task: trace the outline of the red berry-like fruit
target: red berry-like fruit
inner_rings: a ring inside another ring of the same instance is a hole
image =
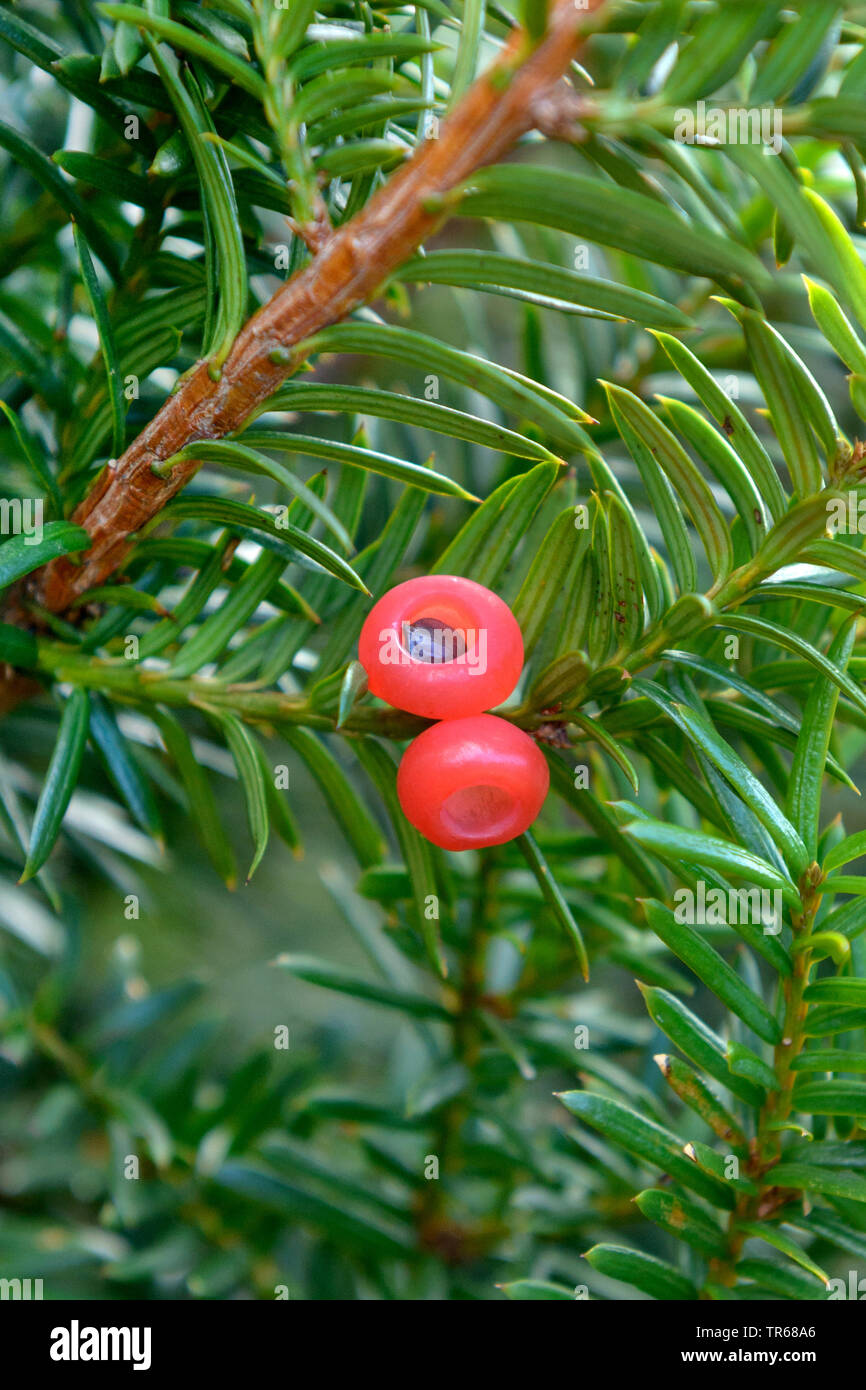
[[[432,843],[449,850],[473,849],[504,843],[525,831],[539,814],[550,784],[547,762],[533,739],[505,720],[486,714],[434,723],[412,742],[403,757],[398,770],[397,789],[401,805],[409,821]]]
[[[412,579],[392,589],[375,604],[364,624],[359,642],[359,659],[366,672],[370,691],[396,708],[434,719],[453,719],[480,713],[507,699],[518,682],[523,664],[523,643],[520,629],[510,609],[496,594],[476,582],[459,577],[434,575]]]

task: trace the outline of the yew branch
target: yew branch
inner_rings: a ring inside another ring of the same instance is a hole
[[[238,429],[253,409],[273,393],[301,358],[290,351],[311,335],[373,299],[387,277],[418,248],[447,212],[436,202],[480,167],[501,157],[535,122],[538,105],[565,74],[578,46],[581,26],[602,0],[590,0],[578,8],[572,0],[556,0],[546,35],[533,49],[523,31],[517,30],[492,67],[475,82],[441,127],[438,139],[427,141],[352,220],[329,236],[310,264],[296,274],[246,323],[215,381],[206,361],[201,361],[114,466],[105,468],[73,516],[89,532],[92,544],[78,565],[61,558],[35,574],[28,585],[30,597],[52,612],[63,612],[78,595],[101,582],[123,562],[133,535],[185,485],[200,465],[192,459],[176,466],[168,477],[160,477],[152,470],[193,441],[218,438]]]

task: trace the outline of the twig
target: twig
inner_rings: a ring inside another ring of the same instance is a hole
[[[546,36],[532,49],[524,32],[517,30],[493,66],[476,81],[441,128],[437,139],[428,139],[362,211],[325,240],[311,263],[292,277],[244,326],[216,380],[202,360],[112,469],[104,469],[72,518],[88,530],[93,543],[78,565],[64,558],[52,562],[28,582],[29,594],[51,612],[63,612],[77,595],[103,582],[121,564],[130,547],[130,537],[163,508],[197,471],[199,462],[186,459],[163,478],[152,471],[192,441],[219,438],[237,429],[303,359],[303,340],[374,298],[388,276],[405,261],[449,212],[445,196],[480,167],[501,158],[520,136],[535,125],[538,105],[560,81],[577,51],[581,29],[603,0],[590,0],[578,10],[572,0],[557,0]]]

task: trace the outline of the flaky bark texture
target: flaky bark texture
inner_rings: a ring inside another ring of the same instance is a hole
[[[202,360],[115,465],[104,469],[72,518],[90,533],[92,545],[77,565],[64,558],[52,562],[28,581],[29,596],[54,613],[62,613],[79,594],[104,581],[124,560],[132,538],[189,480],[200,465],[192,460],[177,464],[166,478],[152,470],[191,442],[222,437],[239,428],[252,411],[274,392],[303,354],[292,360],[291,350],[314,333],[373,299],[385,280],[417,249],[446,213],[436,202],[481,167],[501,158],[520,136],[539,123],[578,48],[580,25],[602,0],[557,0],[546,36],[533,49],[522,31],[516,31],[491,69],[476,81],[441,127],[437,139],[426,141],[359,214],[329,236],[310,264],[292,277],[245,325],[215,381]]]

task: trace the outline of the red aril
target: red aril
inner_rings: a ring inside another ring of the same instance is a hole
[[[454,719],[482,712],[506,700],[518,682],[523,664],[523,643],[520,629],[510,609],[496,594],[473,581],[454,576],[433,576],[411,579],[388,592],[375,605],[365,621],[359,641],[359,659],[366,672],[370,691],[396,708],[434,719]]]
[[[524,832],[538,816],[549,787],[547,762],[535,742],[524,732],[503,719],[483,714],[436,723],[413,740],[403,757],[398,771],[397,788],[402,808],[410,822],[431,842],[448,850],[472,849],[503,843]]]

